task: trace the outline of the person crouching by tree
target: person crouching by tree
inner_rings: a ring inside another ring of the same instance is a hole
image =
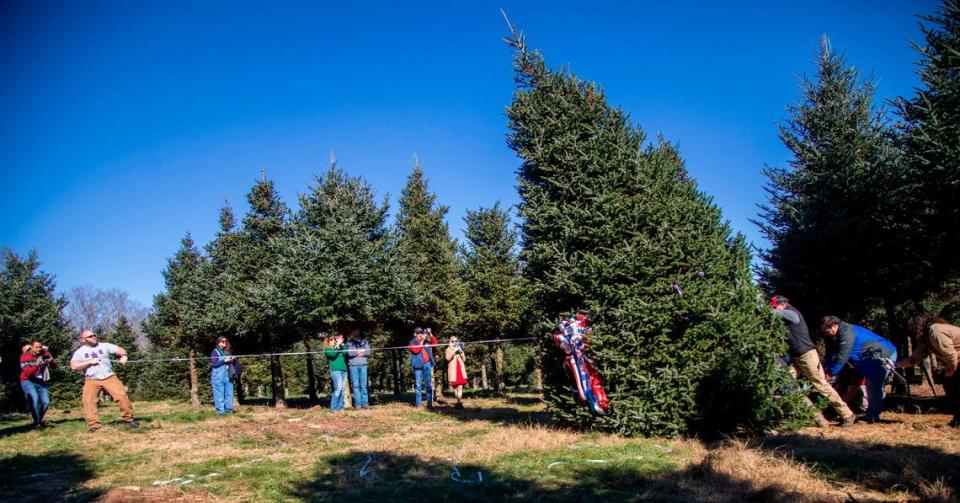
[[[28,401],[36,430],[46,426],[43,420],[50,401],[47,385],[49,378],[49,368],[58,368],[56,363],[48,349],[37,339],[33,339],[27,351],[23,352],[20,359],[20,385]]]
[[[933,353],[943,366],[944,372],[943,386],[945,391],[948,410],[954,415],[948,426],[956,428],[960,427],[960,376],[957,372],[958,360],[960,353],[960,327],[949,324],[944,320],[928,314],[922,314],[911,319],[908,328],[915,345],[915,348],[909,357],[896,363],[897,368],[911,367],[922,361],[928,354]]]
[[[237,359],[232,356],[232,348],[227,338],[222,336],[217,339],[216,347],[211,352],[211,385],[215,409],[218,415],[224,415],[228,413],[234,413],[234,388],[232,380],[232,367]]]
[[[132,405],[127,395],[124,385],[114,373],[110,357],[112,355],[120,355],[119,363],[124,366],[127,361],[127,353],[125,349],[111,343],[99,342],[96,334],[90,330],[83,330],[80,334],[81,345],[74,351],[70,361],[71,369],[84,372],[85,377],[82,393],[82,401],[88,426],[90,432],[95,432],[101,428],[97,407],[97,400],[100,390],[104,390],[116,401],[121,412],[121,419],[132,428],[139,428],[139,422],[134,419]]]
[[[423,328],[417,327],[414,331],[414,337],[409,343],[408,347],[411,354],[411,366],[413,370],[415,385],[415,404],[417,408],[423,408],[421,395],[425,392],[427,407],[432,407],[433,397],[432,369],[434,362],[432,354],[432,348],[436,346],[437,341],[436,337],[431,335],[429,340],[426,339],[426,333]]]
[[[837,340],[837,350],[828,357],[826,365],[828,373],[833,376],[837,376],[848,362],[866,380],[868,407],[864,420],[869,423],[878,422],[882,408],[885,384],[890,375],[890,370],[885,367],[883,359],[895,361],[897,356],[896,348],[891,342],[863,327],[845,322],[834,316],[825,316],[821,322],[821,331],[829,337]]]
[[[463,388],[468,382],[465,364],[465,355],[463,345],[455,335],[449,339],[449,343],[445,351],[445,358],[448,362],[448,380],[450,385],[454,390],[457,402],[454,408],[463,409],[462,400],[462,394]]]
[[[826,397],[830,405],[838,414],[841,420],[841,427],[851,427],[855,422],[856,416],[843,400],[826,378],[819,356],[810,336],[809,330],[801,313],[789,303],[788,299],[781,295],[775,295],[771,300],[771,304],[774,314],[785,321],[787,328],[787,337],[791,373],[795,378],[798,373],[808,380],[816,392]],[[827,420],[817,411],[815,417],[819,426],[828,426]]]
[[[368,408],[369,404],[367,383],[368,381],[368,358],[370,351],[370,345],[365,339],[361,338],[361,334],[359,329],[353,329],[350,333],[349,340],[347,344],[349,348],[348,355],[349,359],[348,364],[350,376],[350,382],[352,389],[353,408]]]
[[[348,346],[344,342],[344,337],[342,333],[337,333],[336,335],[330,336],[325,340],[324,348],[324,353],[329,365],[332,381],[332,391],[330,408],[331,412],[336,412],[344,409],[345,401],[344,390],[347,377],[347,369],[346,356],[349,350]]]

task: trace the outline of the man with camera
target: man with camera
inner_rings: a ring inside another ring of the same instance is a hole
[[[29,404],[34,423],[34,428],[41,429],[46,426],[43,420],[50,401],[47,383],[50,379],[49,368],[57,368],[57,365],[47,347],[42,344],[38,339],[33,339],[28,350],[22,353],[20,360],[20,384]]]
[[[432,350],[437,344],[437,338],[431,334],[428,341],[427,333],[423,328],[417,327],[414,331],[414,337],[409,343],[408,348],[411,354],[411,366],[413,370],[415,382],[415,404],[417,408],[422,408],[422,392],[426,394],[427,408],[432,407],[433,401],[432,369],[434,364]]]

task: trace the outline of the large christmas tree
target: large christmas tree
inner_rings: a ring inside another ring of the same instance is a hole
[[[651,145],[623,111],[609,105],[600,88],[565,71],[548,70],[539,53],[528,50],[522,37],[514,34],[516,88],[509,112],[510,126],[509,144],[524,161],[519,171],[525,271],[530,281],[535,309],[543,321],[545,396],[555,417],[563,421],[626,434],[671,435],[694,431],[708,432],[767,429],[779,425],[797,409],[793,397],[779,394],[785,376],[774,361],[785,352],[781,327],[773,321],[751,277],[749,252],[743,238],[732,236],[718,209],[689,176],[675,147],[661,139]],[[549,324],[558,316],[578,310],[589,312],[595,322],[590,351],[605,382],[612,406],[608,415],[594,418],[576,400],[560,364],[562,355],[548,339]]]

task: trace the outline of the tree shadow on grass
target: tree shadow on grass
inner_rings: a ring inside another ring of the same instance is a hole
[[[32,421],[29,416],[26,416],[26,421],[30,421],[23,424],[11,425],[0,428],[0,438],[11,436],[32,431],[35,431]],[[44,420],[48,426],[58,427],[67,423],[75,423],[85,421],[81,418],[71,418],[67,419]]]
[[[693,465],[678,470],[653,468],[649,465],[573,463],[551,468],[550,459],[536,460],[532,463],[508,465],[502,470],[474,465],[457,465],[452,461],[443,461],[381,451],[362,451],[324,458],[316,466],[313,477],[288,488],[289,496],[304,501],[496,501],[507,500],[530,501],[661,501],[679,502],[700,501],[718,502],[749,501],[767,502],[796,501],[804,496],[779,487],[775,482],[761,489],[755,489],[749,482],[736,480],[713,469],[706,463]]]
[[[86,459],[76,454],[65,451],[55,451],[39,455],[21,454],[0,458],[0,501],[63,501],[74,502],[91,501],[102,495],[102,491],[82,487],[83,483],[90,479],[94,474],[92,464]]]
[[[853,483],[859,486],[879,491],[906,489],[917,496],[929,499],[938,499],[951,492],[954,498],[960,495],[960,455],[948,453],[934,445],[894,445],[864,441],[821,438],[795,433],[768,437],[759,441],[759,448],[782,455],[804,464],[830,479]]]
[[[475,421],[486,421],[498,424],[509,425],[534,425],[546,427],[552,426],[550,413],[545,411],[525,411],[511,407],[492,407],[472,406],[469,402],[465,402],[464,409],[457,409],[451,406],[435,407],[429,410],[437,414],[464,422]]]

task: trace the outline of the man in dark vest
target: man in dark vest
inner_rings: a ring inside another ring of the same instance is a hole
[[[791,374],[796,377],[798,373],[810,382],[814,390],[827,398],[831,407],[835,409],[841,419],[841,426],[846,427],[855,424],[856,417],[837,392],[827,381],[816,348],[811,339],[807,325],[801,313],[791,305],[786,297],[776,294],[771,300],[771,304],[774,314],[784,320],[787,326],[787,336]],[[826,423],[822,416],[817,412],[817,424],[823,427]]]

